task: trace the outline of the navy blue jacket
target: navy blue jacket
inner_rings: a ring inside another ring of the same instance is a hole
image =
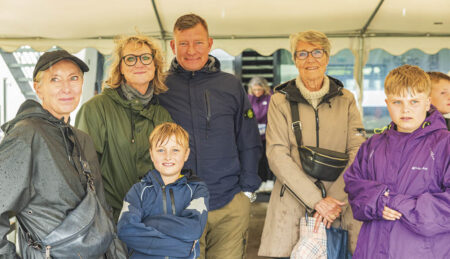
[[[210,209],[215,210],[224,206],[232,200],[235,194],[241,191],[255,191],[259,186],[261,181],[257,173],[259,160],[262,148],[256,121],[251,111],[251,107],[246,93],[237,78],[230,74],[220,71],[220,62],[215,58],[210,56],[209,60],[200,71],[186,71],[173,59],[166,83],[169,88],[167,92],[159,95],[160,104],[169,111],[174,121],[182,126],[190,134],[190,156],[184,167],[192,170],[207,183],[211,197],[210,202]]]
[[[199,241],[207,221],[209,194],[206,186],[197,176],[183,176],[173,183],[165,186],[158,170],[152,170],[138,183],[131,188],[125,197],[124,203],[118,224],[118,236],[128,246],[130,258],[136,259],[141,258],[198,258],[200,252]]]

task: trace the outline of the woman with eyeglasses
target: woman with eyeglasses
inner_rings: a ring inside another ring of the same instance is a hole
[[[154,128],[158,125],[172,120],[166,109],[159,105],[157,95],[166,91],[163,55],[161,50],[152,39],[142,35],[134,35],[117,39],[112,59],[109,76],[104,84],[102,93],[94,97],[83,105],[78,112],[75,123],[76,127],[88,133],[93,139],[100,163],[107,202],[113,208],[114,218],[117,222],[123,203],[124,197],[133,184],[137,182],[150,170],[154,168],[150,159],[148,137]]]
[[[294,246],[299,239],[299,219],[305,216],[305,211],[311,212],[315,210],[314,216],[317,222],[323,222],[326,227],[339,227],[343,218],[342,227],[349,230],[351,251],[354,251],[360,224],[354,220],[344,190],[343,171],[335,181],[322,181],[324,192],[315,184],[316,179],[306,174],[302,168],[294,126],[299,126],[302,136],[301,145],[318,147],[348,154],[350,158],[347,166],[350,165],[364,139],[362,122],[353,94],[344,88],[342,82],[325,74],[330,57],[331,44],[324,33],[312,30],[293,34],[290,37],[293,60],[300,74],[296,78],[276,87],[271,99],[268,112],[268,122],[266,132],[266,151],[270,168],[277,178],[272,192],[268,208],[259,251],[259,256],[278,257],[289,257]],[[293,108],[299,111],[299,122],[293,121],[291,110],[291,102],[295,104]],[[319,223],[313,228],[318,231]]]

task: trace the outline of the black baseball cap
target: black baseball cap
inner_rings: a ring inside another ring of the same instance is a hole
[[[88,72],[89,68],[85,62],[84,62],[80,59],[64,50],[58,50],[56,51],[46,52],[38,59],[37,63],[33,72],[33,79],[34,79],[39,71],[44,71],[46,70],[53,65],[58,62],[65,59],[68,59],[72,61],[78,65],[83,72]]]

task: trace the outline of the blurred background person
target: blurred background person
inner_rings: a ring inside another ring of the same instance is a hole
[[[447,128],[450,130],[450,76],[440,72],[427,72],[430,77],[432,86],[431,91],[431,102],[444,117],[446,121]]]
[[[271,172],[268,164],[267,157],[265,154],[266,148],[266,140],[265,136],[267,124],[267,115],[271,94],[271,90],[269,85],[266,79],[262,77],[253,77],[248,84],[248,97],[255,115],[258,125],[259,132],[262,142],[263,147],[263,151],[262,156],[259,162],[258,173],[262,181],[261,187],[256,192],[269,192],[273,189],[274,179],[273,173]]]

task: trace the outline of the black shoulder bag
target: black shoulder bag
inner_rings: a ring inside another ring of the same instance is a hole
[[[321,189],[323,197],[326,197],[326,191],[321,181],[335,181],[339,176],[348,163],[349,158],[348,154],[331,150],[318,147],[302,145],[302,128],[299,116],[298,103],[289,99],[292,118],[292,128],[295,135],[301,162],[304,172],[317,180],[315,184]]]
[[[115,229],[114,224],[108,213],[99,200],[97,196],[95,187],[89,166],[84,156],[83,151],[79,148],[79,144],[74,132],[72,132],[74,138],[75,146],[77,146],[80,157],[81,170],[87,179],[86,195],[77,206],[71,211],[68,214],[59,225],[41,240],[33,240],[30,232],[22,228],[26,236],[25,238],[32,249],[25,251],[24,257],[31,258],[49,258],[98,258],[105,254],[112,242],[115,236]]]

